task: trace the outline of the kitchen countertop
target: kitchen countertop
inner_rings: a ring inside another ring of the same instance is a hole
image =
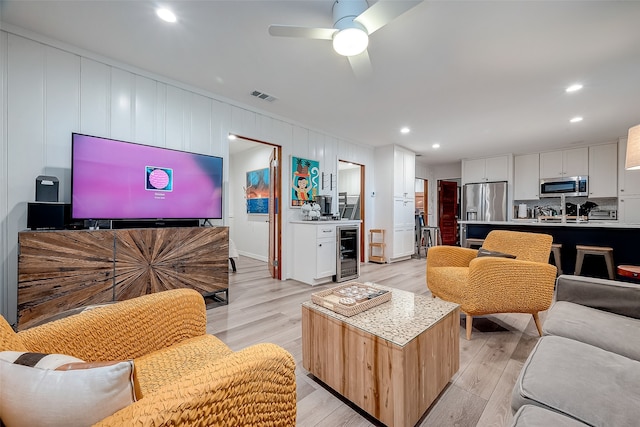
[[[539,222],[534,219],[517,219],[509,221],[458,221],[459,224],[464,224],[471,225],[475,224],[482,225],[512,225],[537,227],[541,226],[550,227],[578,227],[583,228],[587,227],[594,228],[640,228],[640,224],[625,224],[615,220],[592,220],[580,222],[568,222],[564,223],[560,222]]]
[[[322,225],[328,225],[332,224],[339,225],[337,224],[348,225],[355,225],[360,224],[363,220],[296,220],[292,221],[289,221],[289,223],[294,224],[299,224]]]

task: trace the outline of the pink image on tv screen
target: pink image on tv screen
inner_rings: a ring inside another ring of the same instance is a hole
[[[173,170],[169,168],[163,168],[146,166],[146,171],[147,178],[146,183],[146,189],[156,191],[172,191],[173,187]]]
[[[165,171],[156,169],[152,172],[149,179],[152,186],[157,189],[162,189],[166,187],[169,181],[169,176]]]

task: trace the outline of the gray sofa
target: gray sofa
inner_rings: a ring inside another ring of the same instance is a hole
[[[640,426],[640,284],[576,276],[561,275],[557,280],[556,301],[550,309],[543,326],[543,334],[525,363],[514,387],[512,397],[512,409],[516,412],[511,426]]]

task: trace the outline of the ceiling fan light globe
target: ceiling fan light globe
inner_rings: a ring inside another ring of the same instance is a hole
[[[354,56],[366,51],[368,44],[368,36],[366,32],[358,28],[346,28],[336,33],[333,39],[333,49],[339,54],[343,56]]]

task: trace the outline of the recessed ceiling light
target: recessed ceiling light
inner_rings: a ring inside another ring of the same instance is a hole
[[[166,8],[157,8],[156,11],[157,15],[163,20],[167,22],[174,23],[177,21],[176,15],[170,10]]]
[[[567,87],[565,91],[568,93],[577,91],[583,88],[583,85],[578,83],[574,84],[573,84],[568,87]]]
[[[233,134],[229,134],[228,137],[229,140],[233,140],[237,139],[237,136]]]
[[[435,149],[436,149],[440,148],[440,144],[438,143],[434,143],[433,145],[432,143],[432,148]]]
[[[575,117],[571,119],[570,120],[571,123],[577,123],[583,121],[583,117],[576,116],[578,117]]]
[[[400,131],[402,134],[406,134],[410,132],[410,128],[408,127],[404,127],[400,129]]]

